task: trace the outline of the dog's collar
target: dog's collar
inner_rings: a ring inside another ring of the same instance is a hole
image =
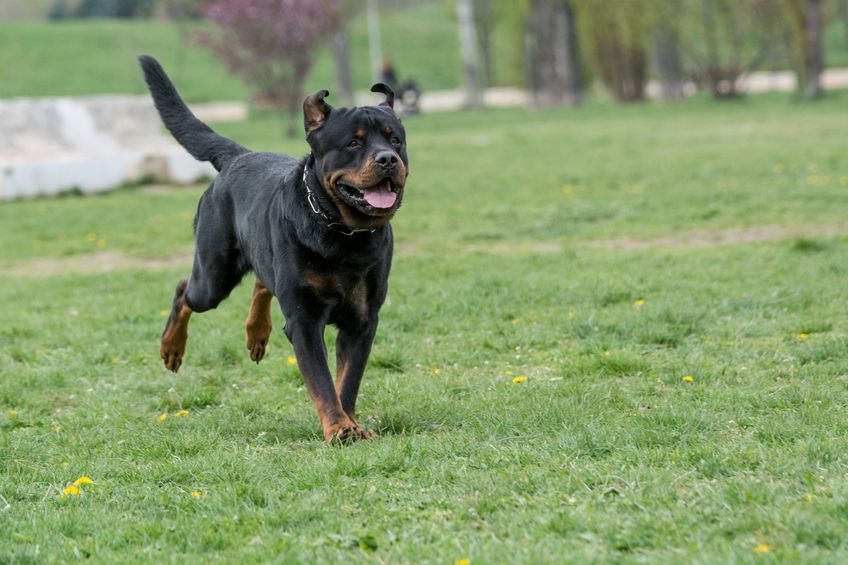
[[[309,187],[308,178],[309,167],[308,162],[304,166],[302,180],[307,192],[307,200],[312,211],[316,214],[321,216],[330,222],[326,226],[327,228],[343,235],[351,236],[360,233],[373,233],[377,228],[352,228],[341,222],[333,218],[323,211],[314,193]]]

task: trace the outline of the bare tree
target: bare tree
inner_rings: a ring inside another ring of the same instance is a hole
[[[821,76],[824,66],[823,44],[822,0],[784,0],[783,4],[792,28],[791,42],[798,78],[798,93],[808,98],[818,98],[823,92],[821,81]]]
[[[353,105],[353,88],[349,49],[349,38],[346,25],[343,23],[335,32],[331,39],[331,49],[335,63],[337,95],[342,104],[348,106]]]
[[[472,0],[457,0],[457,8],[459,39],[465,79],[466,93],[466,105],[470,108],[479,108],[483,105],[481,88],[478,73],[477,43]]]
[[[539,106],[562,105],[581,105],[583,98],[581,74],[579,61],[576,17],[572,2],[568,0],[532,0],[525,32],[525,57],[527,73],[526,81],[532,94],[534,103]]]
[[[845,43],[848,47],[848,0],[838,0],[838,4],[837,8],[839,17],[842,21],[843,29],[845,37]]]
[[[615,99],[620,102],[643,100],[648,76],[648,59],[649,19],[646,14],[647,8],[645,0],[621,1],[600,3],[589,0],[582,0],[580,7],[583,18],[582,32],[589,50],[589,57],[594,69]]]
[[[473,10],[480,57],[482,60],[482,78],[483,86],[492,86],[495,82],[492,47],[496,21],[495,4],[492,0],[473,0]]]
[[[735,98],[740,95],[741,79],[764,64],[773,55],[778,37],[779,11],[773,0],[688,0],[685,4],[685,19],[692,26],[686,30],[689,41],[683,44],[684,52],[693,67],[693,77],[698,85],[707,88],[716,98],[723,99]]]
[[[663,10],[656,18],[651,31],[651,44],[653,74],[659,85],[659,98],[664,101],[675,101],[684,98],[684,72],[680,48],[680,33],[672,14],[668,11]]]

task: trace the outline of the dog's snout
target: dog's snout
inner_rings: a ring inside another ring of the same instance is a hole
[[[397,154],[392,151],[380,151],[374,158],[376,163],[381,167],[385,169],[392,169],[396,168],[399,160]]]

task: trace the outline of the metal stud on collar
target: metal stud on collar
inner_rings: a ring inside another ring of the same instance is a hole
[[[313,212],[322,216],[327,220],[332,220],[320,207],[313,191],[311,190],[307,179],[308,175],[308,164],[304,165],[302,180],[307,192],[307,200]],[[341,222],[335,221],[330,221],[326,227],[346,236],[351,236],[358,233],[374,233],[377,228],[352,228]]]

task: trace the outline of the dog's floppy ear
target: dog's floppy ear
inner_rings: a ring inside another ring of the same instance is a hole
[[[385,106],[393,110],[395,94],[392,88],[387,85],[383,83],[375,83],[371,88],[371,92],[380,93],[384,94],[386,96],[386,100],[378,105]]]
[[[320,128],[326,121],[332,109],[332,107],[324,101],[324,98],[330,94],[327,90],[321,90],[306,98],[303,105],[305,131],[308,134]]]

